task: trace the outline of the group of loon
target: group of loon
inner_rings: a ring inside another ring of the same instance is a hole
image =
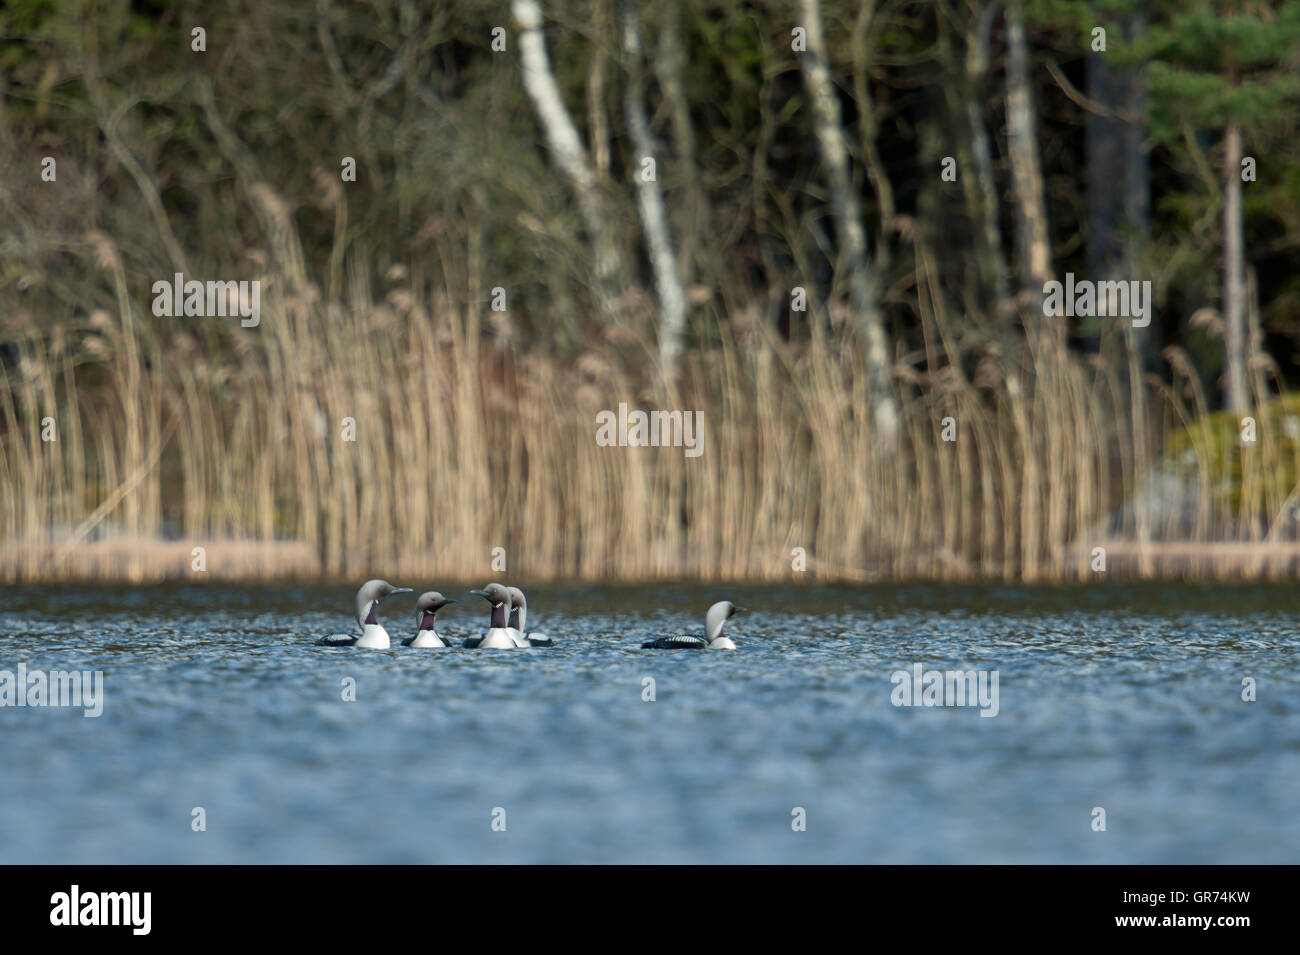
[[[555,646],[554,642],[544,634],[526,631],[527,602],[522,589],[492,583],[471,593],[485,599],[491,605],[489,629],[481,635],[464,640],[462,646],[471,649],[511,649]],[[323,646],[387,649],[391,646],[389,635],[377,619],[377,611],[381,600],[394,595],[413,592],[412,588],[394,586],[382,579],[365,582],[356,595],[356,619],[362,630],[361,636],[337,635],[323,638],[316,643]],[[735,644],[724,633],[725,622],[733,615],[744,610],[727,601],[721,601],[708,608],[705,636],[679,634],[662,637],[642,644],[642,649],[735,649]],[[403,646],[418,648],[447,648],[453,645],[435,631],[436,612],[446,605],[458,602],[434,591],[421,594],[416,603],[416,633],[402,642]]]

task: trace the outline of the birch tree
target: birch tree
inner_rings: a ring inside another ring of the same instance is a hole
[[[633,0],[623,0],[623,50],[627,61],[628,79],[625,95],[625,112],[636,160],[633,167],[637,186],[639,207],[646,245],[653,271],[659,307],[659,352],[661,372],[666,383],[674,380],[686,319],[686,300],[679,274],[656,168],[653,172],[644,165],[647,159],[654,163],[656,150],[642,100],[644,75],[640,20]]]
[[[852,183],[839,103],[831,77],[818,0],[800,0],[801,24],[806,32],[806,51],[799,55],[805,85],[811,104],[813,126],[830,189],[842,267],[848,270],[853,310],[864,342],[869,394],[876,428],[883,443],[890,446],[897,440],[898,414],[891,387],[891,363],[888,339],[878,309],[876,281],[869,266],[867,239],[856,194]]]
[[[1223,243],[1224,247],[1223,314],[1225,326],[1226,384],[1226,406],[1231,412],[1245,412],[1249,406],[1246,379],[1245,312],[1244,301],[1244,260],[1242,230],[1242,184],[1240,175],[1242,152],[1241,127],[1235,122],[1229,122],[1225,128],[1223,169],[1224,183]]]
[[[1012,172],[1015,226],[1021,285],[1031,303],[1041,303],[1044,285],[1050,278],[1050,255],[1043,181],[1036,135],[1036,120],[1029,74],[1029,57],[1023,18],[1016,8],[1008,8],[1006,18],[1007,63],[1006,96],[1008,148]]]
[[[520,31],[519,44],[523,86],[533,104],[551,153],[573,190],[591,243],[600,308],[607,322],[617,318],[617,301],[626,286],[626,269],[601,193],[598,179],[563,99],[550,65],[542,31],[543,16],[539,0],[513,0],[512,11]]]

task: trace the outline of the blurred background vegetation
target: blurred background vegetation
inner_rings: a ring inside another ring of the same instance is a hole
[[[1099,573],[1292,576],[1300,566],[1295,514],[1300,412],[1293,398],[1300,338],[1300,2],[914,0],[747,2],[587,0],[160,3],[8,0],[0,27],[0,577],[483,576],[498,546],[519,578],[1090,578]],[[702,411],[706,452],[596,446],[595,414],[628,406]],[[262,322],[153,316],[153,283],[180,272],[188,279],[261,281]],[[1152,281],[1153,322],[1043,316],[1043,282],[1084,278]]]

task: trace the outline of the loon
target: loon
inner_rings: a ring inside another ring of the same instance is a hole
[[[511,608],[508,619],[510,632],[518,647],[524,648],[537,647],[554,647],[554,641],[543,633],[537,632],[530,633],[526,631],[527,602],[523,591],[516,587],[506,587],[507,591],[511,599]]]
[[[706,616],[706,636],[680,634],[663,637],[642,644],[643,649],[720,649],[735,650],[735,644],[723,632],[726,620],[738,612],[744,612],[746,608],[737,607],[728,601],[720,601],[710,607]]]
[[[492,649],[516,649],[519,644],[508,627],[508,623],[511,606],[511,597],[507,588],[497,583],[491,583],[481,590],[474,590],[470,592],[486,599],[491,606],[490,628],[480,637],[467,639],[464,643],[465,648]]]
[[[436,611],[447,605],[458,601],[446,598],[439,592],[426,592],[417,599],[416,609],[417,629],[416,634],[402,641],[403,646],[418,648],[446,648],[451,645],[438,635],[435,629]]]
[[[413,592],[411,588],[395,587],[384,580],[374,579],[363,584],[356,596],[356,619],[362,630],[362,637],[339,634],[323,638],[316,643],[322,646],[353,646],[363,648],[386,649],[390,647],[389,635],[377,621],[376,612],[381,600],[392,595]]]

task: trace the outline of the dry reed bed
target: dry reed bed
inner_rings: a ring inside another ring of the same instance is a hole
[[[1137,506],[1115,528],[1107,522],[1140,487],[1164,432],[1205,412],[1199,383],[1186,375],[1171,386],[1148,378],[1134,396],[1121,373],[1130,357],[1116,334],[1091,358],[1068,351],[1059,329],[1033,328],[1028,338],[968,351],[936,293],[921,296],[922,351],[899,362],[895,379],[903,426],[893,446],[872,433],[861,354],[850,331],[817,327],[810,340],[793,346],[746,312],[733,316],[716,346],[689,355],[673,392],[651,384],[654,345],[622,327],[575,361],[498,347],[476,313],[433,304],[410,289],[396,288],[378,305],[356,294],[347,305],[321,302],[290,242],[278,250],[279,273],[264,281],[262,325],[252,330],[218,319],[153,319],[127,298],[121,264],[105,239],[98,257],[118,288],[118,316],[98,312],[77,344],[18,315],[2,331],[16,361],[0,368],[0,576],[6,580],[97,578],[144,580],[191,575],[191,546],[208,547],[206,575],[216,578],[323,575],[350,579],[600,578],[794,579],[793,548],[805,548],[808,574],[825,579],[1087,579],[1091,542],[1114,538],[1130,543],[1121,573],[1160,573],[1159,528]],[[621,402],[632,408],[699,410],[703,416],[704,455],[688,459],[681,448],[607,448],[596,445],[596,414]],[[1290,500],[1264,435],[1260,451],[1243,459],[1242,514],[1283,514]],[[1207,549],[1204,560],[1180,550],[1177,575],[1287,575],[1285,560],[1223,561]],[[1207,479],[1201,482],[1194,539],[1209,541],[1225,531],[1212,515]],[[1246,519],[1241,539],[1276,545],[1277,535]],[[955,444],[940,440],[941,421],[950,415],[959,426]],[[58,441],[39,439],[45,416],[57,420]],[[496,547],[505,548],[508,574],[490,570]],[[1265,396],[1264,363],[1256,361],[1256,397]],[[355,442],[342,439],[346,418],[355,421]],[[214,335],[227,346],[208,352]]]

